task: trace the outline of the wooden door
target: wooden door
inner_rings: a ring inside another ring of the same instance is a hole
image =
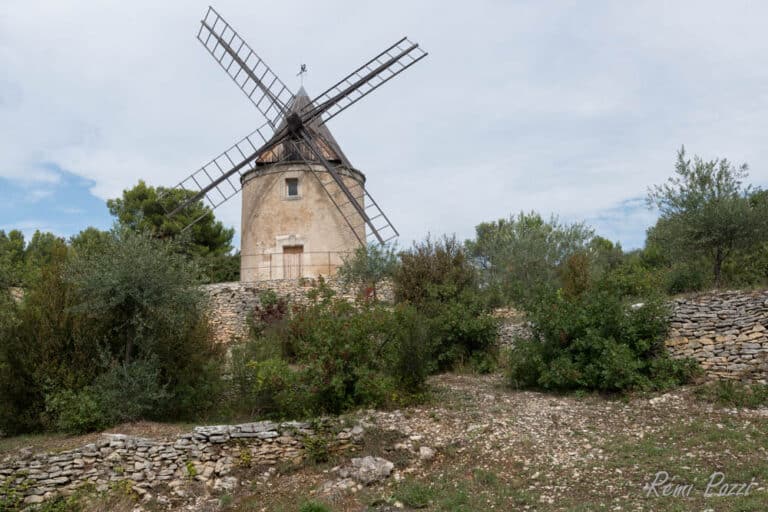
[[[295,246],[283,246],[283,277],[286,279],[297,279],[302,277],[302,267],[303,245],[299,245]]]

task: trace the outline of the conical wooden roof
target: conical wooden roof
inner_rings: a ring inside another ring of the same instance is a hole
[[[352,168],[350,163],[326,125],[320,123],[320,119],[318,116],[304,127],[314,136],[314,143],[320,150],[324,158],[330,162],[339,164]],[[279,162],[294,161],[314,161],[318,160],[304,142],[295,140],[293,145],[288,141],[284,141],[270,150],[262,154],[257,160],[257,164],[266,165]],[[289,113],[295,113],[300,114],[314,106],[303,85],[292,100],[289,106]],[[277,131],[285,127],[287,122],[284,117],[278,126]],[[294,146],[298,146],[298,152]]]

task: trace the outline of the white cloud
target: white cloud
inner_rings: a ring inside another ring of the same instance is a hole
[[[612,213],[638,231],[650,216],[621,217],[615,208],[671,174],[676,149],[684,142],[691,152],[750,162],[753,183],[768,184],[768,148],[763,144],[768,125],[768,68],[764,51],[768,39],[762,26],[768,10],[763,4],[710,4],[698,2],[645,2],[632,4],[609,2],[407,2],[403,0],[381,3],[220,0],[216,7],[287,83],[296,89],[298,64],[308,63],[307,89],[317,93],[405,33],[431,52],[427,59],[332,121],[331,128],[351,159],[368,175],[370,190],[408,241],[429,231],[471,235],[475,224],[522,210],[560,213],[563,217],[593,219]],[[0,23],[0,176],[31,182],[57,179],[40,163],[53,162],[94,182],[91,192],[103,199],[115,196],[141,178],[157,185],[172,185],[261,123],[258,114],[194,38],[206,1],[167,1],[4,0]],[[217,212],[226,222],[239,227],[239,197]]]

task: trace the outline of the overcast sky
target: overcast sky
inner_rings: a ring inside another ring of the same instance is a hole
[[[372,2],[330,1],[219,0],[214,6],[294,91],[300,86],[296,73],[303,62],[310,68],[304,86],[315,95],[404,35],[420,43],[431,55],[328,123],[351,162],[368,176],[368,188],[401,232],[401,246],[427,234],[456,233],[461,239],[473,236],[475,224],[531,209],[569,221],[584,220],[626,248],[642,247],[645,230],[656,218],[643,204],[646,188],[671,176],[677,149],[684,143],[690,153],[749,163],[752,184],[768,185],[768,31],[767,2],[682,2],[402,1]],[[140,0],[0,0],[0,229],[49,230],[68,236],[91,224],[106,229],[112,222],[103,202],[143,179],[153,185],[171,186],[262,123],[260,115],[194,37],[208,2]],[[239,195],[217,213],[226,224],[239,228]]]

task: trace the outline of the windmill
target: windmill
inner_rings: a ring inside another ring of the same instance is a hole
[[[310,276],[332,271],[340,264],[339,255],[371,242],[385,244],[399,235],[397,231],[365,187],[365,176],[350,163],[327,128],[326,123],[397,75],[428,55],[419,46],[406,38],[402,38],[311,100],[303,87],[295,95],[223,18],[210,6],[201,22],[197,38],[264,117],[266,122],[178,184],[175,189],[185,189],[188,199],[166,214],[172,216],[200,201],[214,209],[243,190],[243,202],[241,248],[241,281]],[[300,232],[301,215],[311,226]]]

